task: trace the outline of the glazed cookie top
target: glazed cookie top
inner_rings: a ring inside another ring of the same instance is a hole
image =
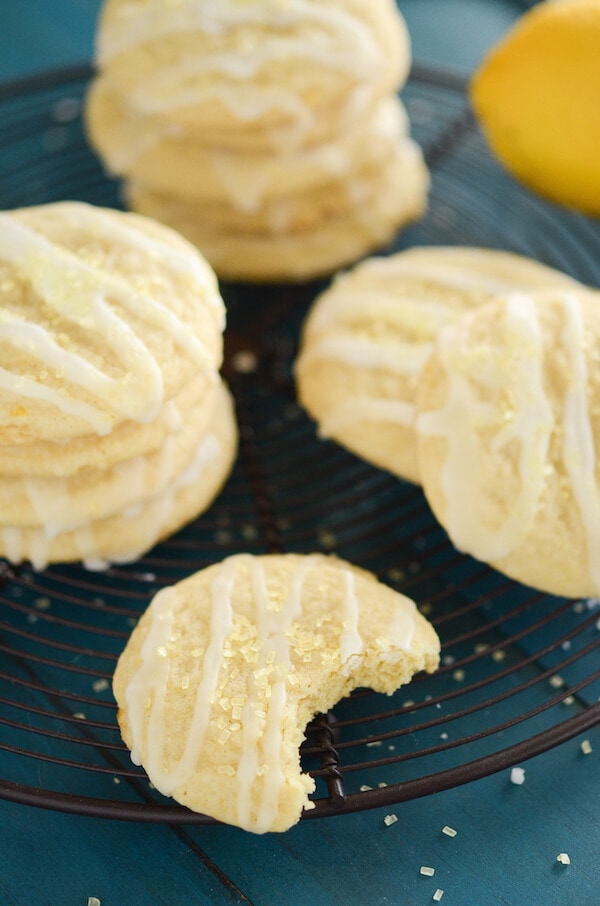
[[[214,273],[196,250],[174,232],[143,217],[72,202],[66,202],[0,213],[0,328],[1,444],[58,441],[89,434],[105,435],[127,420],[143,423],[154,420],[165,403],[200,372],[206,372],[209,385],[221,361],[224,308]]]
[[[420,669],[434,670],[437,665],[440,645],[434,631],[410,600],[378,582],[374,576],[330,556],[292,555],[236,555],[158,593],[141,619],[119,661],[114,680],[120,726],[135,763],[142,763],[155,787],[193,809],[259,833],[285,830],[299,819],[315,781],[300,773],[299,748],[305,727],[316,712],[325,711],[355,686],[364,685],[389,694]]]
[[[490,303],[441,334],[419,384],[417,425],[420,467],[425,494],[456,546],[527,584],[557,594],[572,596],[600,594],[600,456],[600,372],[597,366],[600,343],[600,295],[589,290],[564,288],[533,294],[514,294]]]
[[[358,85],[372,97],[399,86],[407,76],[410,60],[410,46],[405,24],[392,0],[286,0],[282,0],[145,0],[108,0],[103,9],[97,36],[98,67],[135,108],[149,115],[168,115],[182,123],[202,122],[206,114],[205,105],[216,102],[242,123],[274,114],[298,122],[307,118],[314,106],[334,101]]]
[[[532,290],[556,285],[579,286],[569,276],[527,257],[500,250],[471,247],[413,247],[390,256],[370,258],[335,279],[331,286],[317,299],[306,320],[296,370],[300,393],[304,404],[318,420],[321,435],[334,438],[370,460],[411,481],[419,482],[414,435],[415,395],[421,373],[439,331],[496,296],[515,290]],[[374,430],[375,424],[397,427],[387,450]],[[356,426],[369,421],[373,429],[368,433]]]

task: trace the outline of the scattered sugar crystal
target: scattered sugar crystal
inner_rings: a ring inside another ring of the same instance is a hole
[[[549,680],[549,683],[551,687],[558,689],[563,687],[565,683],[564,679],[558,674],[552,675]]]
[[[385,788],[389,785],[385,782],[379,782],[378,785],[379,788]]]
[[[109,688],[109,681],[105,678],[101,678],[94,681],[92,685],[93,691],[97,693],[104,691]]]
[[[319,542],[322,547],[328,549],[334,548],[337,542],[337,539],[334,533],[328,530],[322,530],[319,534]]]
[[[49,598],[45,596],[36,598],[34,605],[37,610],[43,611],[47,610],[51,608],[51,602]]]
[[[76,119],[79,115],[81,107],[81,103],[78,98],[70,97],[66,97],[59,100],[52,109],[52,117],[54,121],[63,123],[70,122]],[[95,901],[91,906],[99,906],[99,901]]]
[[[506,656],[506,652],[502,649],[498,649],[492,653],[492,657],[493,661],[498,662],[502,662]]]
[[[438,888],[434,893],[432,898],[434,902],[438,902],[442,899],[444,892],[442,889]]]
[[[73,717],[79,720],[84,720],[86,719],[86,715],[82,712],[74,712]]]
[[[401,569],[397,568],[391,568],[388,572],[388,576],[390,580],[395,581],[400,581],[404,578],[405,574]]]
[[[525,780],[525,770],[521,767],[512,767],[510,774],[510,780],[513,784],[518,785],[522,785]]]
[[[92,896],[93,897],[88,897],[87,906],[101,906],[101,902],[99,898]]]
[[[69,142],[69,135],[66,129],[60,126],[57,126],[48,128],[42,135],[42,142],[46,151],[50,153],[54,153],[62,150],[68,146]]]
[[[447,836],[451,837],[455,837],[457,835],[457,831],[453,828],[447,825],[445,825],[442,829],[442,833]]]
[[[462,669],[458,669],[453,672],[452,676],[455,681],[460,682],[464,681],[465,677],[465,671]]]
[[[556,857],[558,862],[564,865],[569,865],[570,863],[570,858],[568,854],[564,852],[560,852]]]
[[[563,704],[567,706],[574,704],[575,700],[574,696],[570,695],[563,699]]]
[[[255,353],[250,350],[240,350],[233,355],[232,360],[232,365],[235,371],[242,374],[250,374],[257,370],[258,362]]]
[[[366,784],[364,784],[360,786],[359,790],[362,792],[369,791],[373,789],[372,787]]]
[[[386,815],[384,819],[384,823],[386,826],[390,826],[397,822],[398,820],[397,816],[394,814],[388,814],[390,815]]]
[[[588,755],[592,753],[592,747],[590,742],[587,738],[581,742],[580,747],[581,751],[584,755]]]
[[[425,866],[421,866],[419,872],[420,870],[420,874],[426,876],[431,877],[435,874],[435,870],[433,867]]]

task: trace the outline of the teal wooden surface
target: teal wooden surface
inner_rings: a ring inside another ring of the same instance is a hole
[[[199,906],[206,904],[252,903],[261,906],[308,904],[390,904],[408,906],[432,903],[435,889],[443,889],[442,906],[596,906],[600,901],[600,820],[597,809],[600,786],[600,728],[584,735],[592,745],[591,755],[582,754],[579,737],[524,764],[526,781],[521,787],[511,783],[508,769],[486,779],[413,802],[337,818],[303,822],[284,835],[256,837],[228,827],[178,828],[83,818],[0,801],[0,906],[86,906],[92,896],[104,906]],[[0,0],[0,79],[5,80],[54,66],[90,59],[98,0]],[[527,5],[505,0],[403,0],[400,5],[411,31],[415,58],[454,66],[468,73],[489,45]],[[559,852],[568,852],[572,864],[563,866],[555,860]],[[445,824],[458,830],[452,839],[441,832]],[[421,865],[436,869],[432,878],[420,874]],[[399,819],[388,827],[383,819],[391,813]]]

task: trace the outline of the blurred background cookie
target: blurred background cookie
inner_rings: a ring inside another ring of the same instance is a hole
[[[97,39],[98,74],[87,96],[86,111],[88,138],[109,171],[124,180],[124,197],[131,208],[166,222],[199,246],[220,277],[254,282],[300,280],[326,275],[389,242],[401,227],[420,216],[425,208],[430,178],[419,150],[410,138],[407,114],[396,96],[407,78],[411,58],[409,37],[404,21],[392,0],[380,0],[366,5],[355,0],[279,0],[193,4],[187,0],[167,10],[162,4],[108,0],[99,19]]]
[[[126,195],[133,209],[167,224],[185,236],[202,250],[223,279],[253,282],[307,280],[326,275],[385,244],[403,224],[421,215],[429,177],[419,149],[408,137],[400,143],[380,143],[380,161],[360,168],[349,177],[335,178],[311,190],[265,202],[254,210],[247,211],[226,202],[220,205],[190,201],[168,194],[155,192],[146,185],[129,183]]]

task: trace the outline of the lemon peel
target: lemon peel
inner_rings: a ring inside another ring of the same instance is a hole
[[[600,217],[600,0],[545,0],[520,17],[502,39],[489,50],[473,74],[469,87],[470,102],[490,148],[503,166],[531,190],[559,204]]]

